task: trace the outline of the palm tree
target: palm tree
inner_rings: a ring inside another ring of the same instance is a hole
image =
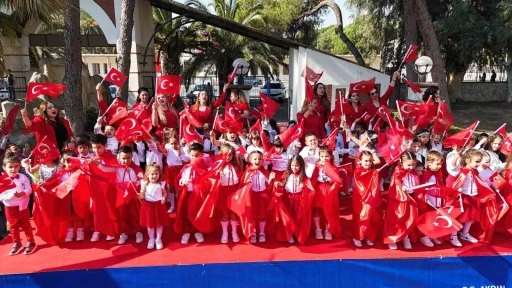
[[[22,35],[24,26],[32,18],[47,23],[49,22],[52,16],[62,10],[65,4],[64,0],[0,0],[0,11],[0,30],[4,36],[12,40],[18,39]],[[0,66],[4,66],[3,60],[0,56]],[[1,43],[0,44],[0,55],[2,55],[3,51]]]
[[[217,70],[217,74],[219,82],[219,91],[221,91],[228,74],[232,71],[232,64],[235,59],[240,58],[246,59],[250,64],[252,71],[257,71],[258,67],[264,75],[270,74],[272,69],[283,63],[284,53],[275,53],[275,48],[269,46],[268,44],[252,40],[236,34],[214,27],[207,27],[201,35],[209,45],[205,48],[193,53],[194,57],[187,68],[183,73],[185,78],[190,78],[198,71],[207,67],[215,66]],[[215,14],[226,19],[251,27],[264,29],[266,25],[261,13],[263,8],[262,4],[258,3],[250,7],[241,7],[236,0],[214,0],[209,6],[213,7]],[[186,4],[207,12],[209,9],[198,0],[189,0]]]
[[[118,54],[117,59],[119,71],[125,75],[129,75],[130,71],[131,59],[132,35],[133,28],[134,24],[134,18],[133,18],[135,6],[135,0],[122,0],[121,6],[121,10],[120,29],[119,38],[117,44],[117,50]],[[116,97],[121,97],[126,103],[128,99],[128,95],[129,77],[128,76],[125,85],[116,91]]]

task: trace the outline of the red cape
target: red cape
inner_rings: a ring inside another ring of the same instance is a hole
[[[329,226],[329,232],[335,236],[339,236],[342,234],[341,231],[339,212],[339,204],[338,193],[339,189],[342,185],[342,183],[334,182],[330,182],[332,183],[329,189],[329,193],[325,195],[325,199],[323,209],[323,213],[327,222]],[[320,169],[320,164],[317,163],[312,175],[311,180],[313,187],[317,187],[318,182],[317,180],[319,175]],[[335,172],[327,169],[324,169],[324,173],[333,181],[336,179],[341,181],[340,175],[330,175]]]
[[[418,217],[418,209],[416,201],[405,191],[402,188],[402,180],[406,175],[408,173],[416,173],[406,171],[398,165],[392,177],[391,182],[389,187],[386,213],[384,221],[383,240],[384,244],[396,243],[402,240],[412,232],[415,227],[415,222]]]
[[[373,242],[375,242],[382,224],[382,202],[379,184],[378,170],[374,169],[367,170],[361,167],[357,167],[355,171],[354,180],[354,191],[352,200],[353,220],[353,238],[360,240],[368,239]]]
[[[507,181],[507,183],[500,191],[507,205],[512,208],[512,169],[505,169],[505,178]],[[512,234],[512,212],[510,208],[498,222],[496,229],[498,231],[501,233]]]
[[[469,173],[472,173],[478,190],[478,197],[481,205],[480,220],[471,226],[471,233],[484,243],[490,243],[493,235],[495,226],[497,221],[498,213],[496,198],[496,193],[478,176],[479,174],[476,169],[461,168],[460,172],[453,184],[453,189],[459,189],[462,185],[465,179]]]

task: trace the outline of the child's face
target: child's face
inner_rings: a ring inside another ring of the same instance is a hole
[[[428,142],[430,138],[430,134],[423,134],[417,137],[419,138],[421,144],[424,145],[426,145]]]
[[[21,167],[20,163],[16,162],[10,162],[4,165],[3,164],[3,168],[6,173],[9,177],[15,177],[18,173]]]
[[[6,123],[5,120],[0,120],[0,129],[4,129],[2,128],[4,127]]]
[[[64,156],[64,158],[62,160],[62,164],[64,169],[66,170],[70,170],[74,168],[75,168],[75,164],[74,166],[71,161],[68,160],[68,156]]]
[[[227,151],[223,153],[225,153],[225,156],[226,162],[231,162],[233,158],[233,153],[231,151]]]
[[[14,153],[17,154],[21,151],[20,150],[18,146],[17,145],[13,145],[9,147],[9,150]]]
[[[102,156],[105,152],[105,146],[102,144],[97,144],[93,143],[92,145],[92,149],[93,153],[97,156]]]
[[[310,148],[314,149],[315,148],[318,146],[318,141],[317,137],[313,135],[314,136],[309,136],[305,139],[306,145]]]
[[[120,164],[121,164],[125,166],[129,166],[131,164],[133,155],[131,154],[133,153],[126,153],[122,152],[119,154],[119,158]]]
[[[245,127],[242,131],[242,135],[245,139],[247,137],[248,133],[247,127],[246,129]]]
[[[252,145],[257,146],[255,147],[260,147],[262,144],[261,138],[259,137],[251,137],[251,141]]]
[[[275,147],[275,151],[278,155],[279,154],[283,153],[284,148],[282,147]]]
[[[301,168],[300,163],[297,161],[293,161],[292,163],[291,161],[290,168],[293,173],[299,173],[299,172]]]
[[[319,162],[320,164],[324,164],[331,161],[331,155],[327,152],[321,152],[319,155]]]
[[[88,154],[90,149],[89,150],[89,146],[85,145],[78,145],[77,150],[77,151],[80,155],[84,155],[84,156]]]
[[[467,164],[469,168],[473,169],[477,169],[481,164],[482,160],[482,157],[480,156],[474,156],[472,157],[471,157],[468,164]]]
[[[421,143],[419,142],[414,142],[412,143],[411,144],[409,150],[412,153],[418,153],[420,151],[421,147]]]
[[[108,125],[106,127],[105,125],[105,130],[104,132],[106,137],[110,138],[115,136],[116,129],[112,126]]]
[[[435,160],[427,162],[428,167],[431,171],[435,172],[440,170],[442,166],[442,160],[438,159]]]
[[[370,169],[372,167],[373,163],[373,157],[370,155],[363,154],[360,160],[361,162],[361,167],[365,169]]]
[[[441,135],[435,134],[433,134],[431,138],[432,140],[433,141],[437,143],[440,142],[441,138]]]
[[[177,139],[172,138],[169,143],[171,145],[172,149],[177,150],[178,150],[180,146],[179,147],[179,143]]]
[[[502,143],[502,139],[500,138],[496,138],[491,144],[491,150],[494,151],[498,151],[500,148]]]
[[[236,134],[232,132],[226,132],[226,140],[229,141],[234,142],[236,138]]]
[[[415,169],[416,165],[416,160],[406,160],[402,162],[402,168],[407,171],[413,171]]]
[[[467,145],[467,148],[472,148],[474,147],[476,143],[474,142],[476,142],[475,139],[471,139]]]
[[[363,126],[359,125],[355,125],[355,128],[356,132],[360,133],[364,132]]]
[[[480,162],[481,167],[485,169],[489,168],[490,164],[490,157],[488,155],[484,155],[482,158],[481,163]]]
[[[149,182],[154,183],[158,182],[158,181],[160,178],[160,172],[155,168],[151,168],[149,172],[148,177]]]
[[[251,163],[253,167],[260,167],[262,162],[262,155],[261,155],[258,153],[253,153],[250,158],[250,163]]]
[[[66,148],[71,149],[71,150],[75,149],[75,143],[71,142],[69,144],[68,142]]]
[[[195,160],[196,159],[201,158],[203,157],[203,153],[202,152],[193,150],[189,152],[189,157],[190,155],[191,160]]]
[[[422,175],[423,171],[424,171],[424,167],[422,166],[416,166],[415,168],[415,172],[416,171],[418,175]]]

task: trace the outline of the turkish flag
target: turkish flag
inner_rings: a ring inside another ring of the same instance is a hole
[[[226,121],[234,121],[236,122],[240,120],[241,116],[240,112],[233,106],[232,102],[228,101],[226,101],[225,108],[225,114],[224,116]]]
[[[247,152],[245,148],[241,145],[235,150],[236,155],[238,156],[242,156],[246,154],[247,154]]]
[[[16,187],[16,185],[8,175],[4,173],[3,172],[0,176],[0,189],[1,193],[7,190],[12,189]]]
[[[338,94],[338,98],[335,104],[335,106],[332,112],[333,116],[338,116],[340,117],[344,115],[347,110],[350,105],[349,103],[344,100],[346,100],[341,93],[340,91]]]
[[[392,111],[387,106],[381,105],[378,109],[376,114],[385,121],[388,121],[389,118],[392,118]]]
[[[368,94],[374,89],[375,85],[376,78],[375,77],[369,80],[363,80],[358,82],[352,83],[350,83],[349,90],[349,95],[353,93],[362,94]]]
[[[124,182],[120,182],[116,184],[117,197],[116,198],[116,207],[119,207],[128,203],[133,199],[137,199],[138,189],[138,183],[134,181],[126,181]]]
[[[111,68],[105,77],[104,80],[120,88],[123,86],[126,81],[127,78],[128,77],[116,69],[115,68]]]
[[[490,179],[493,185],[497,190],[501,190],[507,183],[507,181],[498,173],[496,172],[492,175],[491,175],[489,179]]]
[[[316,95],[314,91],[314,87],[310,84],[307,78],[305,78],[305,94],[307,102],[311,102],[312,100],[316,98]]]
[[[260,111],[255,108],[252,108],[250,111],[250,117],[254,119],[261,119],[263,115]]]
[[[467,128],[463,130],[444,139],[443,143],[443,147],[448,148],[454,147],[455,146],[459,147],[463,147],[467,145],[471,139],[474,132],[480,121],[476,121],[471,125]]]
[[[449,128],[454,125],[454,119],[445,102],[441,102],[439,105],[436,118],[434,123],[433,132],[436,134],[441,134]]]
[[[105,112],[103,116],[110,122],[110,118],[111,120],[118,112],[124,108],[126,111],[127,106],[126,102],[125,102],[119,98],[115,98],[113,102],[110,105]]]
[[[228,84],[232,84],[236,75],[236,71],[238,70],[238,65],[237,63],[233,70],[228,76]]]
[[[462,224],[457,221],[456,219],[446,212],[442,207],[433,211],[427,212],[419,216],[416,223],[418,228],[422,233],[430,238],[436,239],[457,232],[462,228]]]
[[[279,135],[278,135],[285,148],[289,146],[290,144],[296,140],[301,138],[303,134],[304,126],[304,121],[302,121],[297,125],[295,125],[288,129],[284,132]]]
[[[202,128],[203,124],[202,122],[198,120],[195,116],[191,114],[189,109],[187,108],[184,109],[185,113],[184,113],[186,117],[189,124],[199,128]]]
[[[139,136],[143,139],[151,139],[151,137],[146,129],[143,128],[135,119],[131,118],[125,118],[121,123],[118,128],[115,135],[117,139],[124,139],[129,137],[130,136],[135,137]]]
[[[509,155],[511,154],[512,150],[512,133],[511,133],[504,139],[500,148],[500,152],[508,156]]]
[[[433,121],[435,117],[438,112],[438,105],[431,102],[430,99],[431,99],[430,97],[428,102],[424,104],[424,107],[426,107],[427,111],[422,115],[418,117],[416,121],[416,125],[420,128],[425,128]]]
[[[417,50],[419,47],[415,45],[410,45],[405,55],[403,62],[406,63],[414,62],[415,60],[419,58],[418,53],[417,55]]]
[[[216,132],[217,131],[221,133],[224,133],[227,127],[225,122],[222,116],[218,114],[217,112],[214,121],[213,128]]]
[[[82,174],[82,170],[77,170],[71,174],[65,181],[60,183],[52,190],[58,198],[62,199],[68,195],[71,190],[72,192],[77,184],[79,178]]]
[[[112,115],[112,117],[109,122],[109,125],[112,125],[117,122],[124,119],[124,118],[128,117],[128,112],[126,108],[127,107],[118,107],[118,109],[116,109],[115,114]]]
[[[34,157],[34,165],[46,163],[52,161],[61,157],[61,155],[57,147],[51,142],[47,136],[45,136],[42,141],[35,146],[32,152],[32,154]]]
[[[315,85],[323,75],[323,71],[319,73],[317,73],[311,69],[311,68],[306,65],[306,66],[302,72],[300,77],[304,77]]]
[[[323,172],[329,177],[331,181],[340,184],[344,183],[343,182],[335,166],[329,162],[325,162],[325,163],[323,166]]]
[[[400,137],[406,139],[412,139],[414,138],[414,134],[400,123],[393,118],[388,115],[388,119],[387,120],[391,129],[392,133],[399,136]]]
[[[48,97],[56,98],[62,94],[67,88],[67,86],[63,84],[51,83],[39,83],[31,82],[28,84],[25,102],[30,102],[36,98],[41,95],[50,96]]]
[[[506,138],[507,136],[506,127],[506,123],[505,123],[497,129],[493,134],[497,134],[502,135],[503,138]]]
[[[260,135],[264,151],[269,151],[270,147],[270,142],[269,142],[267,137],[263,130],[261,123],[261,120],[259,120],[250,128],[250,132],[254,131],[258,131]]]
[[[203,141],[202,137],[198,134],[196,130],[192,125],[188,124],[186,126],[182,128],[182,136],[188,144],[189,143],[196,141],[202,143]]]
[[[262,107],[261,114],[263,115],[267,118],[272,118],[280,107],[280,104],[272,99],[266,95],[260,92],[260,96]]]
[[[156,95],[166,94],[175,95],[175,94],[179,95],[180,93],[181,86],[182,80],[182,76],[180,75],[162,75],[164,76],[157,77],[157,91]]]
[[[15,121],[19,110],[19,105],[15,105],[9,112],[6,118],[5,123],[3,127],[0,132],[0,137],[8,134],[13,130]]]
[[[414,93],[419,94],[424,92],[420,89],[422,88],[417,87],[414,83],[405,77],[402,77],[403,81],[409,86]]]
[[[425,105],[421,104],[419,104],[397,100],[396,102],[399,114],[402,121],[404,121],[404,119],[410,118],[417,117],[427,112],[427,109]]]
[[[389,164],[399,159],[399,158],[408,148],[403,138],[396,134],[384,132],[378,135],[378,139],[377,141],[378,145],[377,149],[381,154],[387,163]]]
[[[336,139],[338,132],[338,128],[335,128],[328,137],[323,140],[321,145],[323,145],[327,146],[333,151],[335,150],[336,140]]]

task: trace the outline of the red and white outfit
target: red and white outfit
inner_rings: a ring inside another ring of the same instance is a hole
[[[341,236],[341,229],[339,219],[339,210],[338,189],[340,188],[340,184],[333,182],[331,178],[325,173],[323,165],[317,163],[312,174],[311,180],[316,191],[313,202],[313,208],[321,209],[326,222],[325,231],[325,236],[326,240],[331,240],[333,235]],[[316,215],[313,219],[316,231],[315,234],[317,239],[321,239],[320,217]]]
[[[24,174],[18,174],[14,177],[10,177],[16,186],[15,188],[5,190],[0,194],[0,198],[5,206],[5,213],[9,226],[10,234],[14,243],[21,243],[20,234],[20,230],[23,230],[27,238],[27,242],[34,242],[32,227],[30,221],[30,214],[28,208],[29,201],[32,190],[29,179]],[[25,196],[17,197],[13,195],[17,192],[24,192]]]
[[[288,162],[288,153],[284,152],[280,154],[275,153],[271,154],[269,158],[267,159],[272,166],[272,170],[275,174],[275,179],[281,179],[283,175],[287,168]]]
[[[379,186],[379,182],[378,171],[375,169],[366,169],[361,167],[357,167],[354,172],[354,186],[352,202],[353,224],[353,238],[357,240],[368,240],[375,243],[377,235],[381,228],[382,222],[382,205],[381,192]]]
[[[140,215],[140,226],[148,228],[156,228],[169,225],[169,216],[167,213],[166,206],[161,200],[163,196],[162,190],[165,189],[165,182],[163,181],[159,183],[149,183],[144,181],[140,184],[144,187],[144,198],[142,202],[141,210]]]
[[[311,178],[315,169],[317,163],[319,159],[319,149],[317,146],[316,148],[304,147],[300,153],[298,154],[304,159],[305,165],[305,169],[306,175],[310,178]]]

